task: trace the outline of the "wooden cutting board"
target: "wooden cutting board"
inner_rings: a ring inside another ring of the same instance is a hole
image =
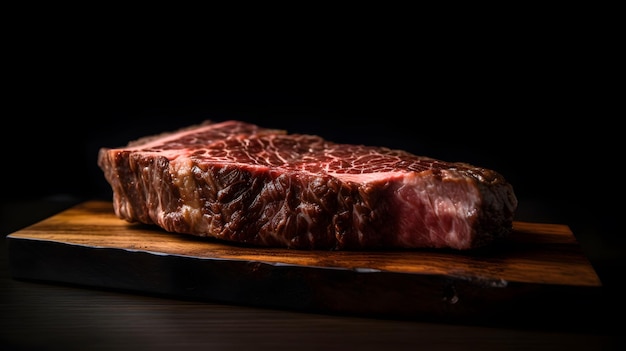
[[[155,227],[128,223],[115,217],[111,201],[87,201],[9,235],[8,240],[11,275],[17,279],[76,284],[82,286],[161,295],[170,298],[193,299],[303,311],[453,321],[494,322],[518,320],[524,316],[547,321],[556,316],[566,320],[598,311],[602,296],[602,284],[567,225],[515,222],[512,236],[487,248],[470,252],[443,250],[407,250],[364,252],[342,251],[301,251],[289,249],[257,248],[225,243],[210,239],[166,232]]]

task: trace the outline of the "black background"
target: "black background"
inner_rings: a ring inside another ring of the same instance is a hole
[[[2,48],[1,151],[0,232],[3,236],[51,215],[71,204],[95,198],[111,199],[111,191],[96,163],[98,148],[121,146],[133,139],[206,120],[239,119],[296,133],[314,133],[332,141],[386,146],[451,161],[462,161],[500,171],[513,185],[520,202],[516,219],[569,225],[607,290],[606,321],[590,321],[621,333],[620,323],[608,326],[624,316],[623,277],[626,266],[626,238],[621,221],[624,216],[622,96],[621,12],[609,7],[583,4],[444,5],[439,9],[378,3],[277,5],[237,3],[233,8],[206,3],[200,8],[148,5],[24,4],[6,4]],[[572,330],[570,335],[551,332],[523,333],[506,328],[440,328],[430,324],[382,324],[375,321],[312,318],[236,309],[227,306],[164,302],[138,297],[15,281],[0,266],[0,298],[6,308],[5,336],[22,345],[43,345],[47,349],[95,341],[99,345],[169,345],[205,343],[206,336],[222,347],[227,341],[271,347],[293,343],[342,347],[349,344],[371,350],[382,344],[410,348],[435,342],[449,349],[451,345],[534,345],[542,349],[583,348],[601,338],[586,338],[586,331]],[[532,329],[538,318],[521,323]],[[7,250],[0,264],[9,267]],[[219,327],[207,335],[206,324]]]

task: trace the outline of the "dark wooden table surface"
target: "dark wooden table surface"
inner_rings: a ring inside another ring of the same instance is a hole
[[[619,320],[610,309],[606,311],[606,319],[587,321],[579,325],[560,325],[535,327],[543,316],[537,315],[535,320],[527,320],[516,327],[509,325],[474,325],[470,323],[445,323],[422,320],[405,320],[302,312],[179,299],[145,294],[15,279],[10,275],[6,239],[0,242],[0,349],[5,350],[131,350],[143,349],[280,350],[344,350],[489,349],[588,350],[611,350],[623,345],[620,335]],[[10,233],[49,217],[76,203],[72,198],[49,198],[35,201],[7,202],[2,204],[1,226],[3,238]]]

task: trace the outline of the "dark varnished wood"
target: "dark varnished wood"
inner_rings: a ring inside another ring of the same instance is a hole
[[[220,242],[215,240],[165,232],[155,227],[128,223],[115,217],[111,203],[104,201],[88,201],[9,235],[8,239],[11,271],[15,278],[43,280],[171,295],[177,297],[222,301],[243,304],[312,311],[382,315],[406,318],[471,318],[476,321],[498,319],[504,316],[530,315],[547,309],[564,318],[577,315],[582,311],[597,311],[602,285],[592,266],[583,254],[571,230],[566,225],[514,222],[514,231],[510,237],[487,248],[466,252],[443,250],[406,250],[365,252],[347,251],[303,251],[286,249],[249,247]]]

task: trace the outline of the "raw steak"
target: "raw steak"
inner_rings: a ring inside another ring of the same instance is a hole
[[[213,238],[248,245],[302,249],[359,250],[422,248],[448,248],[462,250],[482,247],[510,233],[517,202],[512,186],[497,172],[463,163],[452,163],[382,147],[333,143],[315,135],[292,134],[239,121],[206,122],[173,132],[142,138],[120,148],[101,148],[97,161],[113,191],[113,204],[116,215],[127,221],[158,225],[166,231]]]

